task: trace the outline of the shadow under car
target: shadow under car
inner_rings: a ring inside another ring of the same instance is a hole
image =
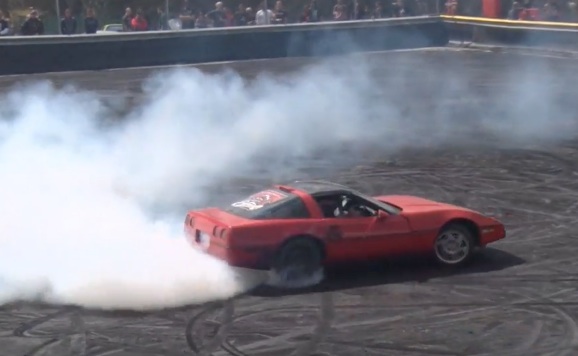
[[[296,289],[289,289],[274,287],[267,285],[261,285],[249,292],[248,295],[264,297],[280,297],[290,295],[330,292],[358,288],[389,284],[412,282],[424,283],[431,279],[470,274],[493,272],[523,264],[525,260],[507,252],[487,247],[483,252],[478,254],[467,264],[461,267],[455,268],[440,266],[431,258],[407,257],[384,261],[371,261],[360,263],[349,263],[331,267],[326,269],[325,278],[321,283],[311,287]]]

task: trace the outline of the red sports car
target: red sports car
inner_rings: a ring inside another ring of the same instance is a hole
[[[505,227],[500,221],[465,208],[413,196],[393,195],[370,197],[345,186],[325,181],[298,181],[288,185],[277,185],[250,196],[223,209],[209,208],[188,212],[185,221],[185,234],[192,244],[209,254],[225,261],[232,266],[271,271],[283,282],[289,284],[294,280],[310,278],[328,264],[388,257],[397,255],[425,253],[433,255],[439,263],[452,266],[462,265],[478,250],[490,243],[505,238]]]

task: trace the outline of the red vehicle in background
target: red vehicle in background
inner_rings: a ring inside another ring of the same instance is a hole
[[[223,209],[211,208],[189,211],[185,220],[186,236],[194,246],[226,262],[232,266],[271,271],[285,286],[299,280],[310,279],[328,264],[375,259],[411,254],[431,254],[441,265],[460,266],[466,263],[476,251],[490,243],[505,238],[505,227],[500,221],[468,209],[413,196],[395,195],[370,197],[347,187],[326,181],[298,181],[288,185],[277,185],[250,196]]]

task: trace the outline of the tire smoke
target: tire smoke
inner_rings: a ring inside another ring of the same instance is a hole
[[[261,75],[250,82],[231,72],[208,75],[196,69],[165,70],[145,81],[143,102],[117,121],[99,94],[70,87],[56,89],[48,81],[17,87],[3,98],[0,109],[0,303],[27,300],[80,305],[91,308],[144,310],[179,306],[235,296],[263,281],[261,275],[239,272],[190,248],[181,234],[186,209],[210,205],[214,197],[208,188],[215,188],[230,176],[274,175],[282,171],[291,174],[298,170],[301,159],[315,152],[339,148],[347,151],[360,144],[389,149],[445,142],[450,137],[452,143],[474,141],[462,132],[458,135],[452,127],[462,120],[462,98],[469,97],[471,78],[432,73],[429,83],[445,84],[444,92],[423,86],[419,95],[429,95],[435,107],[420,106],[408,84],[414,70],[396,60],[387,64],[396,69],[385,89],[374,80],[369,65],[361,65],[359,57],[311,66],[285,77]],[[493,94],[493,104],[475,125],[470,115],[468,123],[495,133],[510,142],[525,143],[538,137],[558,139],[575,131],[574,120],[570,130],[558,130],[555,123],[532,116],[534,112],[569,117],[563,102],[555,111],[546,99],[522,106],[523,99],[503,99],[505,94],[522,92],[525,98],[542,98],[554,95],[515,73],[508,74],[519,79],[510,92]],[[459,64],[449,63],[452,72],[459,71]],[[488,105],[480,103],[480,113]]]

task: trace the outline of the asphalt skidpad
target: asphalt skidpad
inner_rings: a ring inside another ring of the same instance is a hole
[[[368,102],[389,100],[391,109],[386,115],[404,118],[388,124],[393,133],[381,146],[359,137],[336,155],[302,159],[298,170],[257,173],[227,182],[226,202],[235,194],[242,196],[276,179],[312,177],[336,181],[373,194],[410,194],[465,206],[499,218],[507,225],[507,238],[491,246],[467,266],[457,271],[436,267],[426,259],[372,262],[329,271],[319,285],[306,288],[259,288],[241,296],[203,305],[143,313],[100,312],[22,303],[7,305],[0,309],[0,355],[20,356],[29,355],[112,355],[125,356],[190,354],[224,356],[337,356],[498,355],[576,355],[578,344],[578,142],[575,138],[576,100],[575,84],[578,80],[577,62],[559,58],[475,51],[428,50],[369,55],[363,59],[374,66],[372,79],[384,89],[365,92]],[[146,69],[47,77],[59,83],[70,79],[85,87],[100,90],[134,87],[150,73]],[[277,75],[310,63],[306,60],[283,60],[252,63],[235,63],[228,66],[251,78],[264,69]],[[368,134],[380,121],[366,122]],[[220,68],[205,66],[203,70],[216,72]],[[0,79],[4,86],[17,79]],[[276,115],[272,105],[266,115]],[[404,129],[413,124],[410,136]],[[344,73],[353,67],[341,67]],[[135,90],[134,101],[141,95]]]

